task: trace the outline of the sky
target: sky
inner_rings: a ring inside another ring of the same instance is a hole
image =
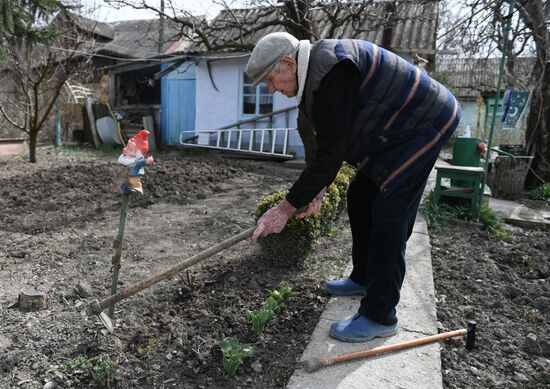
[[[82,4],[82,14],[86,16],[102,22],[111,22],[125,20],[148,19],[153,18],[157,15],[154,12],[145,10],[137,10],[130,7],[126,7],[118,9],[112,6],[104,0],[77,0],[74,2]],[[213,0],[174,0],[173,2],[182,8],[196,15],[206,15],[208,19],[212,18],[223,8]],[[242,5],[243,1],[238,0],[226,1],[230,6],[235,7]],[[149,4],[158,8],[159,0],[144,0]],[[166,0],[167,5],[169,0]]]

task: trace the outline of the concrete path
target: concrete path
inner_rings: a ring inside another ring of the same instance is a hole
[[[532,225],[543,225],[550,226],[550,209],[535,210],[513,201],[490,198],[489,201],[489,207],[502,217],[509,222],[522,223]]]
[[[406,256],[407,271],[401,294],[401,299],[397,309],[400,327],[399,333],[392,337],[356,344],[341,342],[330,337],[328,333],[331,323],[356,314],[360,301],[360,297],[335,297],[331,298],[316,327],[300,361],[306,361],[312,358],[325,358],[400,342],[438,333],[437,327],[430,243],[425,218],[419,214],[411,237],[408,242]],[[443,388],[441,371],[440,344],[436,343],[387,354],[338,364],[322,368],[309,374],[299,367],[292,375],[287,385],[287,389],[352,389],[375,388],[379,389],[408,388],[439,389]],[[550,211],[530,209],[516,202],[490,198],[489,207],[508,221],[550,225]],[[425,192],[433,190],[436,174],[434,169],[428,181]],[[343,275],[348,276],[351,271],[351,263]]]
[[[407,269],[400,302],[397,308],[400,327],[398,334],[390,338],[378,339],[369,342],[356,344],[341,342],[328,336],[328,329],[332,323],[354,314],[359,306],[360,297],[335,297],[331,298],[313,333],[309,343],[301,358],[302,362],[311,358],[324,358],[385,345],[392,344],[437,333],[435,304],[429,238],[426,223],[423,217],[419,215],[415,224],[414,230],[408,244],[406,257]],[[315,389],[326,389],[337,388],[341,389],[368,388],[442,388],[440,353],[440,347],[437,343],[411,349],[325,367],[313,373],[308,373],[301,369],[297,369],[289,380],[288,389],[308,388]],[[350,266],[345,273],[346,277],[351,270]]]

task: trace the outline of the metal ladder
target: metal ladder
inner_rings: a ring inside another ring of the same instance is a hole
[[[289,128],[289,112],[297,108],[297,106],[293,106],[232,124],[216,130],[202,131],[182,131],[180,134],[180,144],[185,147],[213,149],[236,152],[241,154],[255,156],[261,156],[285,160],[294,159],[294,155],[288,153],[288,148],[289,136],[292,132],[297,131],[297,128]],[[272,126],[274,116],[279,114],[285,114],[286,128],[248,128],[244,129],[240,128],[241,125],[251,123],[255,124],[262,119],[269,118],[268,127]]]

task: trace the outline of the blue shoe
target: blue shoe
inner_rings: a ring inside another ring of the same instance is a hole
[[[363,296],[366,295],[366,288],[363,286],[356,283],[349,278],[344,279],[332,280],[326,282],[325,287],[325,291],[334,296],[346,296],[359,295]]]
[[[396,334],[398,330],[398,324],[388,325],[382,325],[373,321],[358,313],[352,317],[335,323],[331,325],[329,333],[331,336],[339,340],[347,342],[365,342],[377,337],[387,337]]]

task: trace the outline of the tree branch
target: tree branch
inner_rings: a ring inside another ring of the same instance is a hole
[[[25,128],[24,126],[20,125],[18,125],[15,121],[11,119],[5,111],[3,106],[1,104],[0,106],[0,112],[1,112],[3,117],[9,124],[18,129],[27,133],[28,134],[29,133]]]

